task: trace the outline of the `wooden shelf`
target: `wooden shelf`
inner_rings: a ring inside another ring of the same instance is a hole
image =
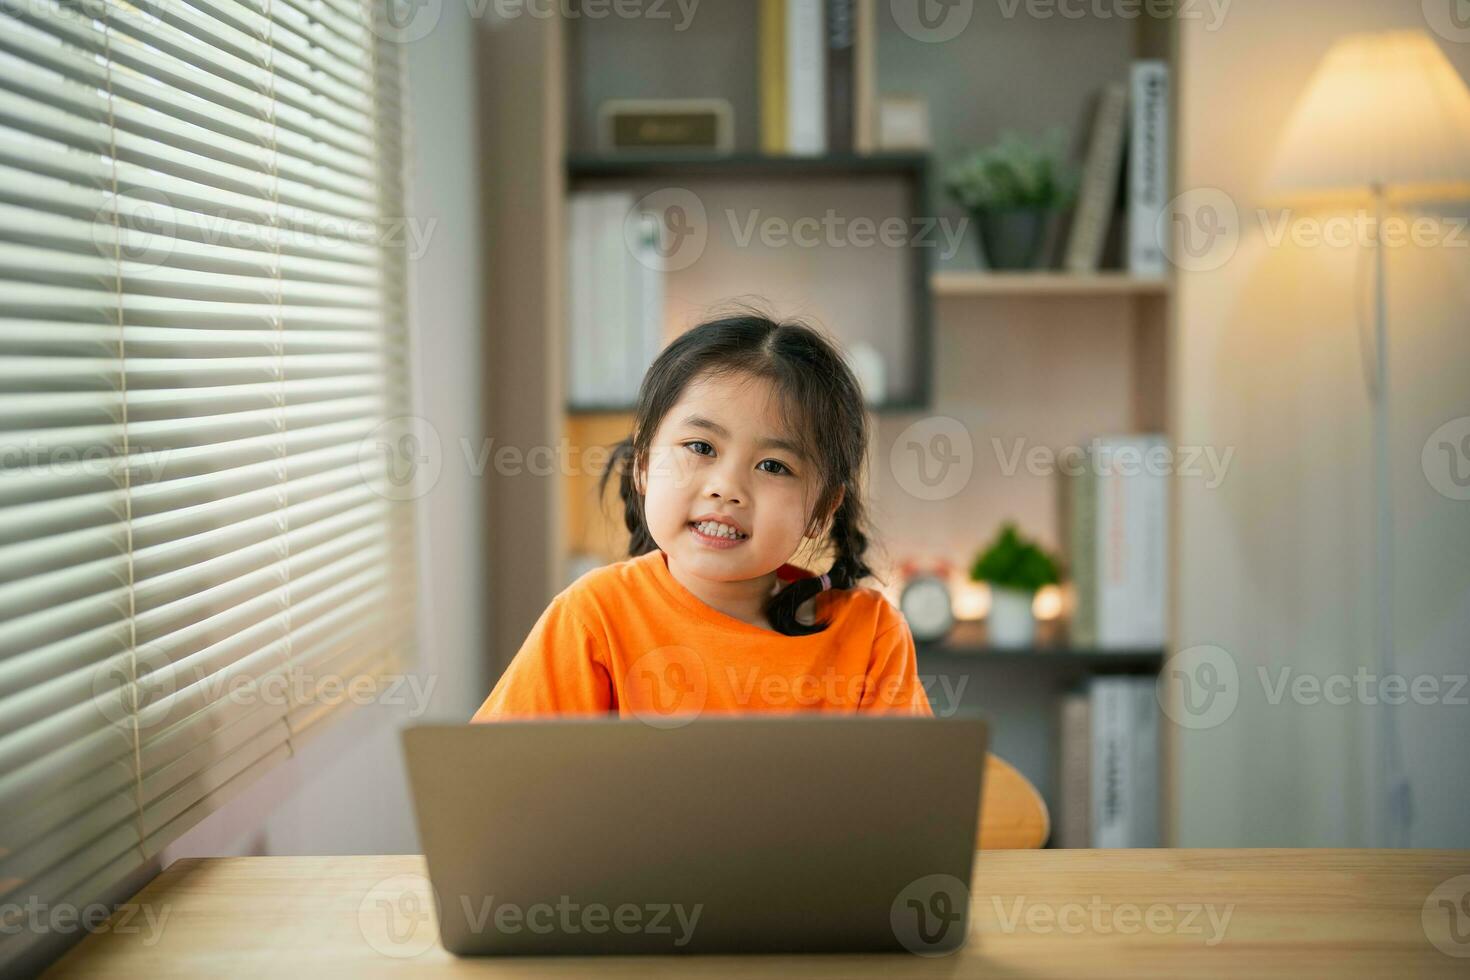
[[[1157,672],[1164,659],[1164,649],[1102,650],[1044,646],[1021,649],[1001,649],[983,646],[964,647],[941,644],[917,644],[916,653],[922,668],[965,669],[972,666],[1003,666],[1095,672]]]
[[[1105,272],[1082,274],[1053,271],[1020,272],[940,271],[931,275],[931,288],[934,295],[942,297],[989,296],[1085,296],[1108,295],[1165,295],[1169,287],[1168,280],[1135,277],[1122,272]]]
[[[916,644],[917,656],[930,667],[948,669],[967,669],[971,666],[1002,665],[1054,669],[1076,672],[1157,672],[1166,654],[1163,648],[1102,649],[1076,646],[1070,642],[1062,620],[1039,622],[1034,643],[1027,648],[998,648],[989,643],[984,622],[965,621],[957,623],[944,640]]]
[[[630,403],[626,404],[609,404],[589,404],[567,405],[565,410],[569,415],[578,416],[617,415],[630,415],[635,412],[636,406]]]
[[[649,153],[587,154],[571,152],[564,157],[566,183],[570,189],[587,189],[589,181],[638,186],[697,178],[728,188],[728,182],[752,180],[768,184],[780,194],[782,181],[811,182],[815,188],[825,183],[824,193],[835,187],[877,187],[903,201],[903,213],[892,214],[919,230],[932,213],[929,201],[930,156],[927,152],[845,153],[799,156],[752,153]],[[892,261],[901,263],[903,294],[891,294],[907,300],[906,316],[901,311],[895,330],[905,334],[908,350],[907,379],[887,390],[890,400],[868,407],[878,415],[927,411],[931,405],[933,327],[930,279],[933,248],[920,247],[914,238]],[[568,406],[571,414],[606,414],[620,410],[616,405]],[[710,233],[711,240],[718,240],[727,257],[743,248],[738,238]],[[804,202],[807,188],[798,186],[795,193]],[[705,220],[709,231],[716,223]],[[741,194],[754,194],[748,187]]]
[[[843,176],[863,177],[893,175],[923,178],[927,172],[930,158],[924,153],[832,154],[809,156],[773,156],[761,154],[637,153],[628,152],[615,155],[571,154],[566,159],[567,179],[713,176],[820,177]]]
[[[565,411],[571,416],[633,415],[637,408],[633,403],[619,404],[605,403],[607,404],[578,404],[565,406]],[[879,415],[924,412],[929,410],[929,406],[923,402],[912,400],[891,400],[878,404],[867,404],[868,411]]]

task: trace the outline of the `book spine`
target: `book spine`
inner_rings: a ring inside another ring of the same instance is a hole
[[[1099,268],[1109,225],[1113,214],[1123,153],[1127,104],[1127,89],[1121,83],[1107,85],[1102,93],[1090,138],[1081,191],[1072,225],[1065,266],[1071,272],[1091,272]]]
[[[1153,677],[1130,678],[1133,712],[1133,741],[1132,772],[1133,800],[1130,840],[1133,847],[1157,847],[1161,845],[1159,775],[1159,715],[1156,699],[1156,682]]]
[[[566,215],[566,296],[565,337],[566,395],[569,403],[575,405],[583,401],[586,382],[587,360],[585,354],[584,318],[581,307],[585,260],[582,254],[582,245],[585,235],[583,227],[583,198],[575,193],[569,199]]]
[[[1095,677],[1092,682],[1092,732],[1093,748],[1091,782],[1092,794],[1092,846],[1097,848],[1128,847],[1133,789],[1131,777],[1131,699],[1127,677]]]
[[[647,221],[651,216],[642,212],[626,214],[622,226],[625,257],[621,266],[624,285],[624,305],[625,343],[616,353],[623,367],[615,396],[618,404],[631,404],[636,398],[636,391],[645,369],[644,356],[646,329],[644,321],[645,307],[643,266],[642,259],[646,245]]]
[[[1067,848],[1088,848],[1091,844],[1091,754],[1092,750],[1091,727],[1091,703],[1085,691],[1074,691],[1063,695],[1059,705],[1058,811],[1055,846]]]
[[[664,317],[664,275],[658,264],[659,247],[663,230],[663,223],[655,216],[645,215],[643,247],[644,261],[639,265],[643,280],[643,308],[641,318],[643,330],[643,355],[638,377],[638,386],[662,348]],[[637,390],[633,394],[636,401]]]
[[[1088,648],[1097,644],[1097,611],[1098,593],[1097,570],[1097,482],[1091,455],[1084,455],[1082,471],[1071,478],[1070,567],[1072,586],[1073,614],[1070,631],[1071,642],[1077,647]]]
[[[1128,269],[1136,276],[1161,277],[1166,274],[1165,257],[1159,238],[1158,227],[1169,196],[1168,126],[1169,86],[1168,68],[1163,61],[1147,60],[1134,63],[1131,72],[1132,104],[1129,156]]]
[[[1128,520],[1130,512],[1129,496],[1133,489],[1119,470],[1117,455],[1128,443],[1126,439],[1113,438],[1098,440],[1097,511],[1097,575],[1098,585],[1096,642],[1100,649],[1113,649],[1131,646],[1130,621],[1133,615],[1130,585],[1133,540]]]
[[[857,153],[869,154],[877,151],[876,124],[877,111],[876,80],[876,58],[877,0],[856,0],[854,19],[854,148]]]
[[[787,0],[787,149],[789,153],[801,155],[821,155],[826,151],[825,112],[825,90],[823,10],[824,0]]]
[[[1137,479],[1140,489],[1137,514],[1134,523],[1137,538],[1136,579],[1138,620],[1136,640],[1140,646],[1161,646],[1166,642],[1167,594],[1167,547],[1169,474],[1147,465]],[[1145,438],[1143,444],[1145,454],[1164,448],[1168,444],[1162,434]]]
[[[759,12],[760,76],[760,124],[762,152],[769,155],[781,155],[787,153],[786,134],[786,108],[787,102],[786,79],[786,0],[761,0]]]
[[[599,349],[601,343],[596,314],[598,273],[597,268],[598,239],[600,220],[600,195],[583,193],[574,198],[574,227],[572,287],[572,325],[570,342],[572,363],[571,398],[574,404],[588,404],[597,401],[600,380]]]
[[[631,258],[624,231],[624,220],[636,201],[630,191],[603,194],[599,215],[598,291],[594,322],[599,380],[595,399],[600,403],[619,404],[625,398],[626,378],[625,352],[628,345],[628,268]]]
[[[1096,646],[1107,649],[1162,646],[1166,639],[1167,505],[1168,475],[1150,461],[1150,452],[1167,444],[1161,435],[1111,437],[1097,440],[1097,494],[1096,573],[1097,577]]]
[[[851,153],[854,146],[854,21],[855,13],[853,0],[826,0],[826,58],[827,88],[826,113],[827,151],[831,153]]]

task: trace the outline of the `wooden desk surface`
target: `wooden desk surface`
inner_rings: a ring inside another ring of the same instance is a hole
[[[1016,851],[979,854],[973,883],[970,937],[961,950],[940,958],[908,955],[455,958],[439,945],[421,856],[220,858],[179,860],[140,891],[127,924],[118,915],[57,962],[46,976],[171,977],[359,977],[420,975],[514,977],[796,976],[801,977],[1181,977],[1470,977],[1470,851],[1262,850],[1146,850],[1138,851]],[[425,911],[392,936],[387,912],[373,900],[387,894]]]

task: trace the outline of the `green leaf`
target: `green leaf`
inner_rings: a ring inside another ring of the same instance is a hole
[[[1065,132],[1058,127],[1039,137],[1030,139],[1006,130],[994,144],[973,152],[946,172],[944,183],[947,191],[967,210],[1016,207],[1057,208],[1068,206],[1075,199],[1078,183],[1077,174],[1065,164]]]
[[[1047,585],[1055,584],[1060,580],[1056,561],[1033,541],[1022,536],[1012,521],[1003,523],[994,541],[976,558],[970,570],[970,580],[987,582],[994,587],[1011,588],[1033,593]]]

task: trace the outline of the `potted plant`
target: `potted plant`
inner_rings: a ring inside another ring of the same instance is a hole
[[[1032,140],[1007,131],[993,145],[976,151],[946,172],[945,188],[970,214],[976,224],[983,253],[982,264],[994,269],[1019,269],[1035,267],[1044,233],[1056,214],[1073,203],[1077,187],[1076,174],[1065,167],[1064,131],[1052,128],[1045,136]]]
[[[1020,535],[1013,522],[1005,522],[996,538],[975,561],[970,570],[970,580],[985,582],[990,586],[991,604],[987,620],[989,642],[996,647],[1012,648],[1025,647],[1034,643],[1036,623],[1032,608],[1035,593],[1044,586],[1058,583],[1059,577],[1055,561],[1034,542]]]

